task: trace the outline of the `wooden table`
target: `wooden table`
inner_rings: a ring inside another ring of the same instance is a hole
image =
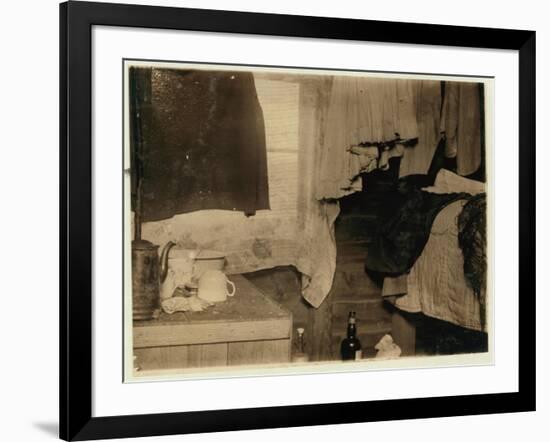
[[[225,302],[216,304],[201,312],[179,312],[169,315],[163,312],[157,320],[134,322],[133,334],[134,350],[137,366],[143,370],[258,364],[285,363],[291,360],[292,314],[263,293],[242,275],[232,275],[228,277],[236,284],[236,292],[234,297],[229,297]]]

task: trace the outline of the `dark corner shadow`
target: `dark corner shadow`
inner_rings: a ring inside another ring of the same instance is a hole
[[[36,422],[32,424],[34,425],[34,427],[39,429],[45,433],[55,437],[56,438],[58,438],[59,434],[59,427],[58,422]]]

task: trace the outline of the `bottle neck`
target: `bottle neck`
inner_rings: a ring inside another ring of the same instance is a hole
[[[304,353],[305,353],[305,347],[304,342],[303,335],[299,334],[301,335],[298,335],[298,346],[299,352]]]
[[[350,337],[355,337],[356,335],[356,325],[354,322],[350,322],[348,323],[347,332],[347,336]]]

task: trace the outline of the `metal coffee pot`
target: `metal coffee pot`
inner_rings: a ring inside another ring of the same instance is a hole
[[[158,246],[148,241],[139,239],[132,242],[132,284],[133,320],[148,320],[153,318],[155,310],[159,308],[160,298],[160,287],[166,278],[168,271],[168,255],[171,248],[176,245],[174,242],[170,241],[164,246],[161,252],[160,259],[158,253]]]

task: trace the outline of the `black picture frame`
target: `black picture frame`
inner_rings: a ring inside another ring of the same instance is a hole
[[[359,20],[145,6],[70,1],[60,5],[60,306],[60,438],[67,440],[82,440],[299,426],[527,411],[535,411],[535,127],[535,32],[531,31]],[[122,416],[92,417],[92,200],[92,56],[91,31],[93,25],[167,29],[349,40],[515,50],[519,55],[519,281],[519,373],[519,392],[506,393],[309,405]]]

